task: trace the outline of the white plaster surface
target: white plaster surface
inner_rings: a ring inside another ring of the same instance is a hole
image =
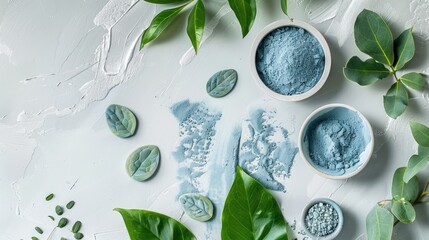
[[[190,43],[185,32],[185,16],[180,17],[156,42],[139,51],[139,37],[160,7],[138,0],[75,0],[71,1],[51,0],[0,0],[0,240],[30,239],[35,234],[34,227],[39,225],[46,231],[39,239],[58,239],[62,236],[71,238],[68,228],[58,229],[46,215],[54,214],[54,205],[76,200],[76,206],[65,214],[71,220],[82,220],[85,239],[109,240],[128,239],[121,217],[113,211],[114,207],[148,209],[163,213],[180,220],[194,232],[198,239],[220,239],[220,231],[208,231],[205,223],[198,223],[183,214],[176,200],[178,190],[177,175],[177,164],[171,154],[178,144],[178,124],[168,108],[175,102],[186,99],[205,101],[207,105],[222,111],[223,117],[231,121],[231,126],[217,130],[224,135],[226,130],[246,119],[248,107],[256,105],[276,110],[278,120],[290,124],[291,139],[296,142],[301,124],[314,109],[326,104],[336,102],[348,104],[361,111],[372,124],[376,137],[375,151],[369,165],[355,177],[342,181],[327,180],[315,175],[297,154],[290,178],[286,183],[287,193],[275,193],[287,221],[292,224],[297,221],[295,236],[299,239],[304,239],[299,221],[301,210],[310,199],[318,197],[330,197],[342,206],[345,216],[345,226],[338,239],[365,239],[365,216],[375,203],[389,196],[393,172],[397,167],[404,166],[417,147],[412,138],[408,125],[410,119],[429,124],[429,93],[411,92],[412,98],[407,112],[397,120],[391,120],[383,113],[382,96],[393,80],[389,78],[370,87],[362,87],[344,79],[341,69],[352,55],[363,56],[354,45],[352,26],[357,15],[364,7],[374,10],[386,17],[396,36],[407,27],[414,26],[416,39],[416,57],[405,69],[429,73],[428,0],[403,1],[399,0],[340,0],[336,1],[296,0],[290,1],[290,16],[311,22],[325,35],[332,51],[333,65],[329,79],[322,90],[308,100],[292,103],[279,102],[263,94],[251,77],[249,56],[253,39],[262,28],[273,21],[283,18],[278,1],[258,1],[258,14],[254,26],[247,37],[242,39],[238,22],[224,0],[207,1],[207,20],[206,37],[197,56],[192,53]],[[156,176],[148,182],[139,183],[129,178],[125,171],[124,162],[130,152],[143,144],[156,144],[161,148],[162,162]],[[136,114],[140,123],[136,137],[121,140],[110,133],[104,118],[105,108],[113,102],[130,107]],[[239,72],[239,83],[231,94],[221,99],[210,98],[205,91],[205,83],[214,72],[232,67]],[[429,235],[429,206],[418,206],[416,223],[395,226],[394,239],[427,240]],[[46,202],[43,197],[52,192],[57,195],[52,202]],[[419,176],[422,182],[429,180],[429,168]]]

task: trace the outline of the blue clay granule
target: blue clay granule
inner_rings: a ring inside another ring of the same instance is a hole
[[[272,90],[283,95],[295,95],[305,93],[314,87],[320,79],[324,71],[325,61],[325,57],[323,49],[318,40],[311,34],[302,28],[298,27],[282,27],[274,30],[264,37],[258,47],[255,60],[258,74],[265,85]]]
[[[339,221],[339,217],[337,212],[332,205],[325,203],[320,202],[315,204],[310,208],[306,214],[305,219],[305,226],[310,233],[315,236],[319,237],[323,237],[332,234],[336,229],[338,225]]]

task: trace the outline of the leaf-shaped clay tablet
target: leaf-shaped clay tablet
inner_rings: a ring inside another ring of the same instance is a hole
[[[206,197],[199,194],[192,193],[188,193],[180,196],[179,199],[180,202],[184,211],[192,218],[198,221],[207,221],[211,219],[213,215],[213,205],[211,201]]]
[[[220,71],[213,75],[208,81],[206,87],[207,93],[211,96],[217,98],[223,97],[224,96],[231,92],[236,84],[237,80],[237,72],[233,69],[228,69],[226,70]]]
[[[137,149],[133,152],[131,154],[128,158],[126,163],[126,167],[128,175],[134,179],[138,181],[144,181],[151,177],[155,172],[158,167],[160,159],[160,155],[159,148],[153,145],[146,145],[148,146],[143,146]]]
[[[136,118],[132,111],[125,107],[120,105],[112,104],[107,108],[106,113],[106,117],[108,125],[113,134],[117,136],[122,138],[126,138],[134,135],[136,130],[137,122]]]

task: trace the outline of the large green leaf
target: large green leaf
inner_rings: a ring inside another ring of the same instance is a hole
[[[202,0],[197,0],[197,2],[194,7],[190,13],[188,18],[187,33],[191,41],[194,48],[195,52],[198,52],[198,49],[202,39],[204,31],[205,19],[205,9]]]
[[[119,137],[123,138],[127,138],[132,136],[135,134],[137,126],[137,120],[135,116],[131,110],[123,106],[115,104],[111,104],[106,110],[105,114],[108,125],[113,134]]]
[[[163,239],[186,240],[194,240],[196,239],[192,232],[190,232],[187,228],[177,221],[165,215],[147,210],[127,209],[115,208],[114,210],[119,212],[122,216],[124,221],[131,240],[156,240]]]
[[[157,4],[170,4],[183,2],[186,0],[144,0],[144,1]]]
[[[412,59],[414,55],[415,51],[415,46],[413,37],[412,32],[412,28],[406,30],[402,33],[400,35],[394,42],[395,59],[395,63],[394,65],[396,70],[402,69],[404,65]]]
[[[251,28],[254,22],[256,15],[256,0],[228,0],[229,4],[231,8],[234,12],[240,24],[243,38],[247,35]]]
[[[404,182],[408,183],[411,178],[415,176],[421,171],[426,168],[429,162],[429,153],[426,152],[425,154],[423,153],[418,155],[414,155],[409,159],[408,164],[408,165],[404,174]]]
[[[286,222],[279,207],[277,202],[270,192],[257,181],[248,175],[239,167],[237,167],[236,176],[227,197],[222,215],[222,225],[221,236],[223,240],[253,240],[266,239],[275,240],[277,239],[288,240]]]
[[[288,16],[288,0],[280,0],[281,4],[281,8],[284,14]]]
[[[390,66],[394,63],[393,39],[392,32],[384,20],[376,13],[365,9],[358,16],[355,23],[354,27],[355,41],[358,48],[363,52],[367,54],[373,58],[377,61]]]
[[[412,132],[414,138],[418,144],[424,147],[429,147],[429,128],[426,126],[420,123],[411,121],[410,124],[410,125]]]
[[[400,77],[400,81],[407,86],[416,90],[420,90],[419,91],[423,90],[426,83],[422,75],[423,74],[412,72],[410,73],[408,73]]]
[[[418,180],[416,176],[412,177],[406,184],[404,181],[404,174],[406,170],[406,167],[401,167],[403,168],[398,168],[395,172],[393,177],[392,188],[392,197],[396,199],[402,199],[402,198],[412,203],[416,200],[419,194],[419,184]]]
[[[344,70],[344,74],[348,79],[357,83],[363,86],[372,84],[383,78],[387,77],[390,73],[390,71],[386,69],[384,65],[380,63],[377,63],[374,59],[369,59],[364,62],[356,56],[354,56],[348,61]]]
[[[393,229],[394,217],[389,211],[382,207],[376,205],[370,212],[367,216],[366,221],[366,228],[368,240],[391,240]]]
[[[409,100],[408,95],[407,89],[405,87],[401,82],[395,82],[389,89],[386,94],[383,98],[384,102],[384,109],[388,116],[395,119],[404,113],[408,105]]]
[[[152,21],[149,26],[143,33],[141,40],[140,49],[141,49],[148,43],[156,39],[172,22],[177,16],[189,3],[190,2],[178,7],[161,11],[158,15],[156,15]]]
[[[394,200],[392,204],[391,210],[393,214],[400,222],[408,224],[414,222],[415,218],[416,218],[416,214],[415,210],[413,206],[410,202],[406,201],[398,200]]]

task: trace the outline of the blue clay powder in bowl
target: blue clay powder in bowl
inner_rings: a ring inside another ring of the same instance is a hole
[[[291,21],[287,20],[282,20],[273,23],[264,28],[256,39],[254,44],[251,58],[253,74],[259,86],[272,97],[286,101],[298,101],[309,97],[315,93],[322,87],[328,76],[330,70],[331,62],[330,50],[323,36],[313,27],[307,23],[296,20]]]
[[[299,146],[301,155],[315,172],[324,177],[335,179],[344,179],[353,176],[359,172],[365,167],[371,156],[374,145],[372,128],[369,123],[363,115],[352,107],[342,104],[330,104],[318,109],[311,114],[304,123],[301,129],[299,139]]]

